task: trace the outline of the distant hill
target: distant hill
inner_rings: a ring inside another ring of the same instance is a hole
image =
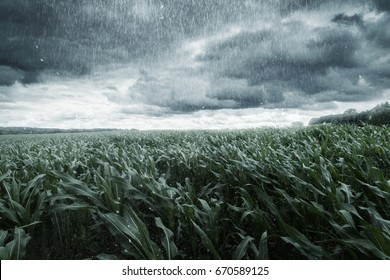
[[[390,103],[386,102],[375,107],[370,110],[365,111],[358,113],[354,109],[350,109],[341,114],[323,116],[319,118],[314,118],[310,120],[309,125],[322,124],[351,124],[362,125],[366,124],[375,125],[390,125]]]
[[[93,132],[114,131],[119,131],[119,129],[109,129],[105,128],[91,129],[68,129],[48,128],[44,128],[22,127],[0,127],[0,135],[17,134],[44,134],[65,133],[74,133],[89,132]]]

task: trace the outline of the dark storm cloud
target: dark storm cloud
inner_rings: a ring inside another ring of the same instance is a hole
[[[382,11],[390,11],[390,2],[387,0],[279,0],[280,9],[282,13],[286,13],[293,12],[299,10],[306,9],[311,10],[321,8],[321,6],[332,5],[336,7],[341,4],[346,4],[352,7],[358,5],[368,5]]]
[[[252,85],[251,87],[245,79],[240,80],[228,78],[221,78],[213,81],[209,90],[206,95],[211,98],[223,101],[228,101],[233,102],[234,106],[238,108],[243,108],[258,107],[267,104],[271,104],[283,102],[283,98],[280,90],[273,90],[271,86],[267,87],[263,85]]]
[[[120,61],[133,61],[140,56],[149,54],[159,48],[163,49],[169,39],[167,35],[158,33],[164,28],[158,26],[156,11],[146,5],[142,6],[143,1],[112,1],[109,6],[105,1],[100,0],[96,1],[47,1],[43,0],[29,1],[0,1],[0,34],[2,39],[0,43],[0,65],[11,67],[14,70],[23,71],[23,77],[16,79],[22,82],[35,82],[40,71],[48,69],[57,72],[65,71],[77,75],[81,75],[89,72],[93,66]],[[3,82],[3,84],[9,84],[16,80],[11,78],[10,80]],[[151,48],[157,39],[159,45],[155,48]],[[135,2],[141,3],[139,8]]]
[[[340,14],[335,15],[333,19],[332,18],[332,22],[334,22],[347,25],[355,24],[359,26],[362,26],[363,24],[363,20],[361,16],[362,15],[355,14],[352,16],[345,15],[344,13],[340,13]]]
[[[47,69],[56,72],[66,71],[78,75],[86,74],[97,65],[104,65],[110,63],[132,63],[142,60],[142,64],[152,61],[169,51],[178,42],[184,38],[201,35],[211,32],[227,22],[236,22],[248,16],[259,15],[262,6],[255,3],[257,1],[213,0],[185,1],[177,0],[115,0],[111,1],[99,0],[94,1],[84,0],[58,0],[54,1],[48,0],[1,0],[0,7],[0,65],[11,67],[13,71],[23,71],[23,77],[15,77],[9,74],[9,79],[1,84],[11,84],[16,80],[27,83],[36,81],[40,72]]]
[[[390,48],[390,14],[386,14],[386,15],[376,22],[371,24],[367,27],[366,34],[368,39],[375,42],[381,47],[385,48],[386,49]]]
[[[311,75],[324,72],[328,67],[351,67],[355,64],[354,55],[358,42],[349,32],[343,31],[331,32],[323,31],[318,34],[318,38],[309,41],[305,44],[296,46],[292,45],[289,46],[289,40],[281,44],[279,36],[273,36],[269,38],[264,43],[264,36],[260,41],[256,40],[257,34],[253,34],[250,45],[238,38],[234,38],[231,40],[238,40],[240,46],[244,46],[248,49],[242,51],[244,55],[240,64],[230,65],[225,70],[224,74],[233,78],[244,78],[248,80],[251,85],[260,84],[267,81],[278,80],[288,81],[295,80],[306,75]],[[304,48],[306,52],[301,52],[299,48]]]
[[[16,81],[27,83],[40,82],[40,74],[45,73],[59,77],[81,76],[113,64],[127,64],[147,70],[140,73],[141,78],[129,89],[128,96],[119,98],[117,92],[110,92],[107,98],[111,103],[138,102],[163,109],[157,112],[184,112],[205,109],[264,107],[298,107],[307,102],[346,101],[363,100],[380,94],[381,90],[389,87],[389,71],[387,54],[390,47],[390,20],[388,0],[296,0],[259,1],[253,0],[112,0],[34,0],[0,0],[0,85],[10,86]],[[188,56],[183,58],[183,48],[189,43],[195,43]]]
[[[288,0],[280,0],[279,3],[281,12],[283,13],[287,13],[298,10],[303,9],[312,9],[317,8],[322,5],[326,3],[333,2],[333,0],[298,0],[294,1]]]
[[[8,66],[0,66],[0,85],[12,85],[13,81],[20,80],[22,80],[24,75],[22,71],[18,70]]]
[[[87,52],[86,47],[76,40],[68,37],[62,25],[61,14],[57,9],[53,1],[45,1],[41,0],[33,1],[18,0],[16,1],[1,1],[0,6],[1,10],[0,25],[0,36],[2,40],[0,43],[0,65],[11,68],[10,72],[15,72],[22,73],[18,77],[10,75],[8,80],[2,81],[2,84],[10,84],[15,81],[19,81],[25,83],[35,82],[40,72],[46,69],[52,69],[56,71],[62,71],[64,70],[80,74],[87,72],[89,59],[81,54]],[[61,2],[57,3],[61,6]]]
[[[244,32],[210,46],[206,53],[197,58],[210,68],[215,78],[208,96],[223,100],[232,100],[244,107],[264,105],[274,105],[286,106],[282,92],[294,91],[310,95],[333,90],[342,91],[339,95],[347,95],[360,91],[357,87],[342,85],[341,79],[358,79],[358,75],[354,69],[359,68],[361,63],[356,53],[360,45],[360,37],[347,28],[340,27],[328,28],[320,28],[309,33],[300,22],[290,22],[287,26],[277,27],[273,30],[263,30],[255,32]],[[330,74],[335,69],[347,69],[340,80]],[[355,77],[345,76],[349,72],[354,73]],[[356,99],[360,98],[358,93]],[[343,96],[338,99],[345,99]]]
[[[199,81],[190,73],[172,74],[173,78],[139,82],[130,91],[132,96],[136,92],[141,95],[137,100],[158,106],[167,107],[177,111],[190,111],[202,108],[214,109],[218,108],[281,107],[296,107],[305,106],[311,102],[348,101],[368,100],[380,95],[383,89],[389,88],[388,67],[386,63],[386,51],[388,47],[388,15],[382,15],[374,20],[365,20],[365,12],[373,12],[368,7],[373,7],[374,2],[362,1],[280,1],[273,8],[283,8],[282,14],[269,24],[261,22],[259,27],[245,27],[234,33],[215,38],[207,39],[202,51],[195,56],[195,60],[198,64],[198,74],[207,78],[207,84],[194,91],[187,88],[189,79],[195,83]],[[317,28],[307,23],[319,16]],[[300,11],[300,17],[294,17],[295,11]],[[361,6],[360,13],[355,13]],[[330,12],[343,11],[339,13]]]
[[[390,11],[390,1],[386,0],[373,0],[374,3],[376,7],[380,10],[386,11]]]

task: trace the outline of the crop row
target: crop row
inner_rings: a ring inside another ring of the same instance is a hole
[[[142,132],[120,132],[60,135],[38,135],[0,136],[0,259],[10,259],[239,259],[390,259],[390,135],[388,127],[362,126],[315,126],[301,129],[266,129],[234,131]]]

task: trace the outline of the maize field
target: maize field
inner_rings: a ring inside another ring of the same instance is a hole
[[[0,259],[189,259],[390,259],[390,128],[386,126],[355,126],[349,125],[331,126],[321,125],[301,128],[268,128],[248,130],[216,131],[167,131],[111,132],[41,135],[0,135]]]

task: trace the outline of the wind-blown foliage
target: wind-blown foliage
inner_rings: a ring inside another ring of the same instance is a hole
[[[363,126],[359,127],[342,125],[287,129],[265,129],[238,131],[218,131],[102,133],[81,134],[0,136],[0,258],[51,259],[338,259],[390,259],[390,131],[388,127]]]
[[[370,110],[365,111],[358,113],[354,109],[350,109],[346,111],[342,114],[332,115],[323,116],[319,118],[315,118],[310,121],[311,125],[328,123],[333,124],[349,124],[362,125],[366,124],[375,125],[390,125],[390,103],[386,102],[375,107]]]

